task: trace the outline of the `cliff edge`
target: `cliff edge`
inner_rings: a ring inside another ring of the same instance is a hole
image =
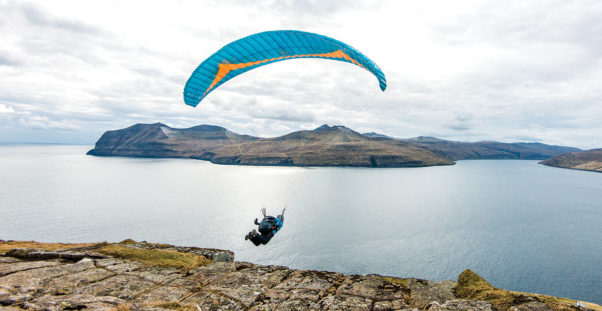
[[[375,275],[344,275],[340,273],[291,269],[280,266],[267,266],[234,261],[234,254],[230,251],[137,242],[127,240],[120,243],[70,244],[0,241],[0,287],[0,309],[7,310],[267,310],[426,310],[433,311],[456,310],[492,311],[557,310],[602,310],[599,305],[550,296],[506,291],[492,286],[472,271],[465,270],[456,281],[431,281],[409,278],[400,278]]]

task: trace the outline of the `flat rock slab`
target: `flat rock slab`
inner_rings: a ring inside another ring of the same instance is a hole
[[[35,261],[31,262],[23,261],[14,260],[10,261],[0,262],[0,277],[17,272],[46,267],[58,265],[58,262],[40,261]]]
[[[81,252],[65,250],[54,251],[50,251],[41,249],[23,248],[16,248],[10,250],[6,252],[5,256],[9,256],[15,258],[33,260],[38,260],[61,259],[74,261],[78,261],[85,258],[106,258],[106,256],[99,254],[91,252]]]
[[[158,286],[154,282],[136,276],[126,275],[116,275],[98,282],[89,284],[85,286],[74,289],[74,293],[101,296],[110,296],[115,297],[129,301],[132,301],[140,295],[147,291],[151,290]]]
[[[435,302],[428,306],[427,306],[426,310],[431,311],[450,311],[454,310],[477,311],[497,311],[489,302],[481,301],[459,300],[449,300],[442,304]]]
[[[266,266],[228,260],[235,256],[223,251],[163,246],[159,248],[200,253],[214,253],[219,260],[187,272],[174,268],[149,267],[139,262],[110,257],[85,256],[89,250],[65,252],[71,254],[84,254],[83,258],[74,262],[74,256],[39,257],[40,251],[19,250],[11,253],[19,257],[0,257],[0,309],[5,310],[174,310],[355,310],[388,311],[393,310],[416,311],[422,310],[437,311],[465,310],[472,311],[497,311],[490,303],[482,301],[458,300],[453,293],[457,283],[450,281],[437,282],[414,279],[405,279],[375,275],[345,275],[340,273],[291,269],[280,266]],[[527,301],[512,308],[511,311],[548,311],[547,305],[536,301]]]
[[[38,310],[113,309],[125,304],[130,310],[160,310],[176,306],[207,310],[399,310],[409,307],[408,297],[411,289],[400,282],[391,282],[376,276],[345,275],[331,272],[296,270],[280,266],[264,266],[241,262],[214,262],[186,273],[174,268],[149,267],[137,262],[114,258],[85,258],[77,262],[60,257],[52,259],[24,259],[4,257],[0,261],[0,305],[6,307]]]
[[[45,295],[37,298],[29,302],[20,303],[20,307],[25,309],[42,310],[117,310],[118,306],[126,304],[126,301],[114,297],[108,296],[78,295],[61,296]]]
[[[444,303],[445,301],[457,299],[453,293],[453,288],[457,286],[457,283],[452,281],[430,281],[418,279],[408,279],[406,284],[410,288],[412,295],[413,305],[423,308],[433,302]]]
[[[44,289],[44,285],[54,278],[76,273],[84,271],[95,267],[93,261],[85,261],[87,262],[71,263],[66,263],[50,262],[54,264],[42,265],[42,267],[33,269],[31,268],[16,272],[0,277],[0,285],[16,288],[21,292],[39,291]]]

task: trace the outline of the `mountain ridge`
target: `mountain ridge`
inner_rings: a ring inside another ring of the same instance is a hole
[[[487,141],[471,143],[445,140],[433,137],[422,136],[406,139],[395,138],[377,133],[360,133],[342,125],[331,126],[324,124],[312,130],[302,130],[271,138],[263,138],[233,132],[221,126],[203,124],[183,129],[175,128],[159,122],[150,124],[139,123],[123,129],[106,131],[87,154],[98,156],[119,156],[161,158],[190,158],[210,161],[217,164],[257,165],[329,166],[385,167],[412,167],[454,164],[455,160],[472,159],[545,159],[565,153],[579,151],[578,148],[548,145],[540,143],[503,143]]]
[[[97,142],[94,148],[86,154],[100,156],[160,157],[171,158],[191,158],[205,160],[218,164],[259,165],[384,167],[408,167],[442,165],[452,165],[453,161],[427,150],[401,141],[372,139],[344,126],[333,126],[323,125],[313,130],[303,130],[272,138],[263,138],[239,134],[218,126],[202,125],[184,129],[176,129],[160,123],[136,124],[127,128],[105,132]]]

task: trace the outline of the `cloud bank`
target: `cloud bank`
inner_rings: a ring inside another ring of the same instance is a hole
[[[324,123],[346,125],[359,131],[378,132],[397,137],[432,136],[455,140],[535,141],[589,148],[602,147],[602,20],[602,3],[595,1],[488,1],[429,1],[417,3],[394,1],[269,1],[258,4],[245,1],[81,1],[0,1],[0,31],[3,35],[0,54],[0,141],[92,143],[106,130],[124,127],[139,122],[163,122],[177,128],[212,123],[239,132],[263,136],[278,136],[294,130],[314,128]],[[312,59],[292,60],[261,67],[231,80],[212,93],[196,109],[183,105],[182,90],[187,78],[200,62],[227,43],[253,33],[275,29],[297,29],[324,34],[350,44],[375,61],[387,75],[388,87],[383,94],[371,73],[345,63]]]

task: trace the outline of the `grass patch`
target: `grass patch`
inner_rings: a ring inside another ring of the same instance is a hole
[[[150,243],[146,241],[144,241],[138,242],[132,239],[126,239],[116,244],[123,245],[150,245],[154,247],[161,248],[166,248],[173,247],[173,245],[162,243]]]
[[[398,278],[394,277],[376,276],[377,278],[385,281],[391,283],[399,284],[405,287],[407,287],[408,283],[408,279],[406,279]]]
[[[150,266],[169,267],[174,267],[179,268],[186,272],[195,268],[209,264],[211,261],[204,256],[190,253],[184,253],[173,250],[147,249],[143,249],[129,246],[126,244],[111,244],[100,248],[96,251],[100,253],[116,257],[140,262]]]
[[[463,299],[482,300],[489,302],[501,311],[505,311],[512,307],[526,302],[533,301],[543,302],[549,307],[555,310],[570,311],[575,311],[572,306],[578,301],[566,298],[560,298],[552,296],[511,291],[496,288],[482,278],[477,274],[470,270],[466,270],[460,274],[458,281],[458,285],[455,290],[456,297]],[[602,311],[602,307],[598,305],[589,303],[585,303],[586,307],[593,310]]]
[[[126,239],[122,241],[117,244],[128,245],[134,245],[139,243],[134,240],[130,239]],[[145,243],[144,241],[143,243]]]
[[[0,255],[5,254],[8,250],[16,248],[32,248],[48,250],[58,250],[74,248],[82,247],[86,247],[93,246],[99,243],[44,243],[32,241],[0,241]]]

